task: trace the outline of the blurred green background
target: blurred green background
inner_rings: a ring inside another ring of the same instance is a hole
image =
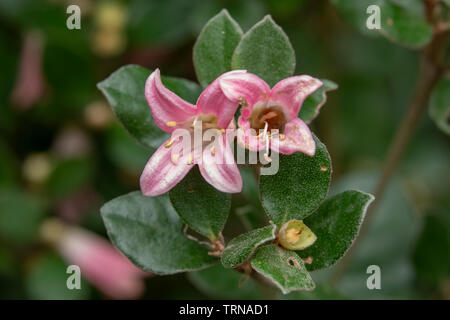
[[[245,31],[269,13],[289,36],[297,55],[296,74],[306,74],[335,81],[340,88],[328,94],[328,101],[312,125],[313,130],[327,146],[333,161],[332,194],[349,187],[371,192],[387,149],[397,126],[408,105],[418,72],[418,52],[400,47],[372,34],[362,34],[345,22],[333,6],[327,0],[194,0],[76,1],[0,0],[0,299],[104,299],[112,296],[83,277],[82,290],[68,290],[65,284],[68,261],[55,243],[50,244],[42,238],[42,223],[52,217],[107,238],[98,208],[106,201],[139,188],[139,175],[151,153],[132,139],[118,123],[96,85],[119,67],[133,62],[151,69],[158,67],[164,75],[183,77],[196,81],[192,60],[192,46],[203,25],[223,8],[227,8]],[[160,277],[146,276],[141,298],[179,299],[216,298],[287,298],[292,299],[375,298],[450,298],[450,139],[425,115],[377,211],[375,220],[346,273],[338,282],[331,282],[333,269],[312,273],[319,286],[313,293],[294,293],[284,296],[248,280],[238,289],[240,275],[219,266],[195,273]],[[243,212],[258,220],[264,220],[251,174],[244,174],[245,192],[235,197],[224,237],[244,232]],[[66,7],[75,3],[81,7],[81,30],[68,30]],[[367,266],[380,265],[382,290],[367,290]]]

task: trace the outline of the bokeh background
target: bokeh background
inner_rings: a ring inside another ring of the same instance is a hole
[[[142,147],[128,135],[115,118],[96,84],[122,65],[133,63],[152,69],[159,67],[163,74],[196,80],[192,59],[192,46],[203,25],[223,8],[227,8],[245,31],[269,13],[285,31],[295,48],[297,59],[296,74],[306,74],[335,81],[340,88],[328,94],[328,101],[312,125],[313,130],[327,146],[332,158],[334,171],[331,194],[346,188],[357,188],[371,192],[395,129],[408,106],[418,71],[418,52],[395,45],[373,32],[362,34],[345,22],[327,0],[138,0],[132,1],[72,0],[0,0],[0,299],[83,299],[144,298],[148,299],[249,298],[331,299],[336,298],[421,298],[450,299],[450,140],[425,114],[376,213],[376,218],[345,273],[337,280],[333,278],[334,269],[312,273],[319,286],[313,293],[295,293],[284,296],[249,280],[238,289],[239,276],[218,266],[191,274],[157,277],[134,270],[128,261],[110,247],[99,211],[103,203],[119,195],[138,189],[139,176],[152,151]],[[245,195],[235,196],[225,236],[243,232],[242,212],[250,212],[255,219],[264,219],[252,181],[248,180]],[[81,290],[68,290],[66,267],[71,264],[80,265],[82,274]],[[367,266],[380,265],[382,276],[382,290],[367,290]],[[66,9],[72,3],[81,7],[81,30],[68,30]]]

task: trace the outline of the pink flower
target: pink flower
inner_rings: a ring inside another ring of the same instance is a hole
[[[322,85],[321,81],[306,75],[294,76],[281,80],[271,90],[268,84],[254,74],[248,73],[241,73],[233,76],[219,79],[220,86],[225,96],[232,101],[240,102],[241,106],[241,115],[238,121],[239,128],[237,137],[240,144],[253,151],[258,151],[264,148],[268,149],[270,140],[277,139],[278,145],[278,150],[274,149],[271,142],[270,147],[275,151],[288,155],[298,151],[311,156],[315,154],[315,142],[307,125],[298,117],[298,113],[305,98],[316,90]],[[276,129],[278,133],[271,136],[270,131]]]
[[[35,31],[31,31],[25,37],[20,58],[18,75],[11,97],[13,103],[20,109],[24,110],[29,108],[34,104],[40,100],[43,95],[45,90],[44,80],[42,68],[43,52],[44,43],[43,42],[42,35]]]
[[[219,83],[222,78],[226,77],[232,79],[246,72],[239,70],[226,73],[220,76],[204,90],[198,99],[196,105],[187,102],[166,88],[161,82],[159,69],[157,69],[147,79],[145,87],[145,95],[155,122],[160,129],[171,134],[170,138],[157,149],[146,165],[140,179],[140,184],[143,194],[147,196],[155,196],[165,193],[181,181],[193,166],[198,164],[201,173],[205,180],[217,189],[223,192],[232,193],[240,192],[242,188],[242,180],[233,156],[229,141],[232,137],[226,132],[227,128],[233,132],[235,127],[233,117],[240,103],[228,99],[224,96]],[[181,152],[184,138],[180,139],[183,133],[188,133],[192,138],[197,130],[203,138],[206,129],[218,133],[214,142],[208,141],[199,143],[194,140],[191,147],[188,151]]]
[[[67,226],[53,220],[47,227],[53,228],[54,243],[62,256],[69,263],[80,267],[82,277],[84,277],[107,296],[116,299],[130,299],[137,298],[143,293],[144,289],[143,277],[150,275],[135,266],[124,256],[107,241],[101,237],[88,231],[75,227]],[[59,237],[55,238],[55,230],[61,230]],[[47,229],[49,233],[52,229]]]

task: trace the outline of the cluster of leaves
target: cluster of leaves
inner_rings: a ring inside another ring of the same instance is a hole
[[[356,237],[367,207],[373,199],[371,195],[355,190],[348,190],[326,200],[331,178],[331,160],[325,145],[316,137],[317,153],[312,157],[299,153],[289,156],[280,155],[280,168],[277,174],[269,176],[261,176],[258,183],[261,203],[271,222],[268,226],[252,230],[229,241],[222,253],[220,260],[225,268],[236,268],[249,263],[252,269],[271,280],[285,293],[295,290],[312,290],[315,285],[308,271],[329,267],[344,255]],[[145,197],[138,191],[117,198],[104,205],[101,212],[110,237],[114,244],[137,265],[143,269],[161,275],[202,269],[217,263],[220,259],[208,254],[211,249],[187,235],[184,225],[213,242],[219,241],[230,211],[231,195],[219,192],[202,179],[199,171],[195,168],[168,194],[156,197]],[[224,9],[206,24],[196,42],[193,55],[196,72],[201,86],[205,87],[221,74],[232,69],[244,69],[258,75],[271,85],[282,79],[293,75],[295,64],[295,53],[283,30],[268,15],[245,33]],[[98,85],[109,101],[117,117],[128,131],[143,145],[154,150],[167,138],[166,134],[157,128],[153,121],[143,94],[145,81],[151,71],[131,64],[121,68]],[[293,251],[287,250],[272,242],[281,226],[292,219],[303,220],[318,237],[317,242],[305,251]],[[306,100],[300,115],[305,122],[313,121],[326,99],[326,92],[337,87],[332,81],[324,80],[325,85]],[[182,79],[164,77],[162,83],[188,101],[195,102],[201,88],[195,83]],[[313,257],[313,263],[305,265],[302,258]]]

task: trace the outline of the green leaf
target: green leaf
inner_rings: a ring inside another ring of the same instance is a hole
[[[384,0],[332,0],[333,3],[344,18],[363,33],[371,35],[375,35],[379,33],[389,40],[402,45],[413,48],[420,48],[427,44],[431,38],[432,34],[432,29],[425,19],[423,15],[418,13],[417,6],[411,6],[411,0],[408,5],[398,5],[392,1]],[[375,29],[371,30],[366,27],[366,22],[370,15],[366,11],[370,5],[378,5],[380,8],[381,29]]]
[[[424,18],[423,16],[418,15],[404,7],[402,7],[386,1],[381,1],[380,5],[381,15],[381,27],[380,31],[383,36],[396,43],[413,48],[419,48],[424,46],[431,40],[432,34],[432,28]]]
[[[106,97],[119,120],[128,131],[133,136],[142,144],[152,149],[156,149],[168,138],[168,134],[158,128],[153,119],[144,94],[145,82],[152,71],[136,65],[128,65],[119,69],[97,85]],[[197,84],[187,80],[170,77],[163,77],[162,81],[165,86],[189,102],[194,103],[200,93],[200,89]]]
[[[445,78],[440,81],[436,86],[432,93],[430,100],[429,113],[430,117],[434,120],[437,126],[444,132],[450,136],[450,78]]]
[[[406,299],[415,297],[414,292],[414,283],[416,279],[411,259],[412,251],[418,237],[418,232],[421,228],[421,220],[405,193],[399,180],[394,178],[386,189],[375,210],[367,232],[364,237],[356,240],[361,242],[353,253],[347,270],[335,287],[350,299]],[[343,192],[351,188],[367,191],[373,191],[379,178],[379,171],[362,171],[343,176],[334,183],[330,191],[332,195]],[[382,290],[367,290],[367,268],[371,265],[378,265],[382,271]],[[337,268],[339,263],[335,266],[318,272],[323,273]]]
[[[335,289],[327,285],[323,284],[317,284],[315,289],[311,292],[299,291],[295,291],[290,293],[286,295],[280,295],[280,299],[285,300],[346,300],[347,298]]]
[[[30,243],[37,238],[39,226],[45,215],[43,206],[40,200],[24,192],[14,189],[0,188],[0,234],[3,239],[21,245]]]
[[[243,36],[232,57],[232,65],[233,69],[244,69],[259,76],[271,86],[285,78],[293,75],[295,68],[295,52],[287,36],[281,28],[272,19],[269,15],[256,24]]]
[[[316,242],[310,247],[304,250],[297,252],[304,258],[312,256],[313,260],[312,264],[307,265],[307,269],[311,271],[329,267],[336,263],[343,256],[353,243],[359,231],[360,226],[363,221],[367,208],[374,198],[372,195],[360,191],[352,190],[348,190],[326,200],[315,213],[306,219],[305,222],[317,236]]]
[[[326,79],[322,79],[323,85],[317,90],[312,94],[306,98],[299,112],[298,116],[304,121],[309,124],[313,120],[317,117],[319,113],[322,106],[326,103],[327,99],[326,93],[329,91],[335,90],[339,87],[337,84],[331,81]]]
[[[311,277],[307,271],[300,257],[294,252],[283,249],[275,245],[272,244],[259,248],[256,252],[251,262],[252,267],[256,271],[272,281],[285,294],[286,294],[292,291],[301,290],[309,291],[314,289],[315,285]]]
[[[48,300],[64,300],[85,299],[89,299],[92,290],[89,284],[82,278],[81,281],[81,289],[69,290],[66,283],[69,276],[66,271],[67,267],[66,263],[57,255],[53,253],[47,253],[40,256],[34,261],[25,279],[27,292],[31,299]]]
[[[197,165],[187,175],[182,181],[169,191],[170,201],[182,220],[188,224],[190,228],[207,237],[213,240],[217,239],[223,228],[227,220],[231,205],[231,194],[225,193],[219,191],[204,180]]]
[[[275,239],[276,235],[275,236],[276,226],[274,225],[270,225],[259,229],[253,230],[247,233],[241,235],[231,240],[224,250],[222,254],[221,259],[223,266],[227,268],[233,268],[241,264],[245,261],[248,260],[258,247],[267,242],[271,240]]]
[[[194,286],[207,295],[212,298],[219,299],[262,299],[261,291],[255,280],[249,278],[242,282],[244,275],[232,269],[225,269],[221,264],[217,264],[206,269],[189,273],[188,276],[189,280],[194,284]]]
[[[187,238],[183,232],[183,224],[170,203],[167,195],[156,197],[145,197],[139,192],[133,192],[111,200],[100,209],[108,234],[114,245],[126,255],[131,261],[144,270],[158,274],[170,274],[201,269],[213,264],[217,260],[208,254],[208,249],[194,241]]]
[[[274,175],[262,175],[260,178],[260,189],[262,204],[270,218],[273,222],[279,226],[290,220],[301,220],[305,218],[319,207],[320,203],[326,198],[331,178],[331,161],[326,147],[314,136],[316,144],[316,154],[312,157],[299,152],[289,155],[280,155],[279,171]]]
[[[239,42],[243,33],[240,27],[237,23],[230,15],[225,8],[221,12],[209,20],[198,37],[193,49],[193,60],[197,76],[201,85],[205,87],[222,74],[231,70],[231,61],[233,53]]]

